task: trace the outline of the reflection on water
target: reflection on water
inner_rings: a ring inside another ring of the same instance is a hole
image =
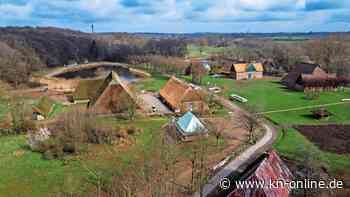
[[[67,72],[58,74],[53,77],[68,79],[80,78],[85,79],[108,76],[107,75],[111,72],[109,71],[113,71],[117,72],[121,79],[121,80],[131,83],[129,82],[134,82],[139,80],[140,78],[132,73],[126,68],[120,66],[106,65],[101,65],[101,66],[90,68],[83,69],[76,71]]]

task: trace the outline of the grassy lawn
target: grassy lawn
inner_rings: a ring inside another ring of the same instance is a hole
[[[319,99],[313,100],[307,100],[302,92],[291,91],[284,88],[278,81],[268,80],[242,81],[236,81],[229,79],[205,77],[202,83],[208,86],[219,86],[223,88],[223,95],[227,98],[233,93],[243,96],[249,100],[247,105],[259,112],[278,110],[307,106],[340,102],[344,98],[350,98],[350,91],[340,92],[326,92],[321,94]],[[326,152],[321,150],[297,131],[290,128],[286,135],[282,137],[282,132],[280,132],[280,137],[274,146],[282,156],[301,161],[304,156],[305,151],[319,156],[319,161],[332,172],[347,170],[350,168],[350,156]],[[350,104],[343,104],[345,105],[328,106],[327,109],[334,114],[327,120],[315,120],[310,117],[310,109],[295,111],[283,112],[268,114],[266,116],[278,124],[311,124],[334,123],[350,123]],[[248,107],[240,103],[236,103],[244,107]]]
[[[157,75],[153,75],[152,77],[148,78],[147,78],[136,83],[136,89],[139,91],[144,90],[146,91],[157,92],[165,85],[168,80],[168,77]]]
[[[207,58],[211,55],[217,53],[221,53],[228,49],[226,48],[228,47],[218,47],[202,46],[192,45],[188,45],[187,49],[188,51],[188,55],[193,58]]]
[[[54,105],[53,110],[49,113],[48,117],[49,119],[53,118],[64,111],[66,109],[68,109],[63,105],[58,103]]]
[[[74,163],[70,163],[70,165],[64,165],[62,161],[54,160],[49,161],[47,160],[43,160],[39,153],[34,153],[27,149],[25,136],[15,136],[11,137],[4,137],[0,138],[0,192],[0,196],[43,196],[49,196],[61,190],[64,183],[68,176],[74,176],[76,180],[81,178],[81,176],[77,176],[81,173],[81,168]]]
[[[64,191],[68,192],[71,191],[83,193],[91,188],[91,174],[90,170],[97,172],[106,173],[110,176],[113,170],[121,169],[124,163],[115,163],[113,158],[117,157],[126,164],[134,157],[133,153],[133,149],[143,149],[145,144],[152,139],[152,133],[159,132],[161,127],[167,120],[162,118],[154,119],[143,119],[132,121],[124,121],[111,118],[101,121],[104,123],[119,125],[132,125],[143,129],[144,132],[135,137],[137,143],[129,150],[120,150],[107,145],[88,145],[87,152],[77,156],[70,156],[63,160],[47,160],[43,159],[41,154],[30,151],[26,145],[26,137],[22,135],[18,136],[0,137],[0,197],[15,196],[21,197],[33,196],[37,197],[42,196],[56,196],[57,192]],[[111,154],[111,149],[114,152]]]
[[[319,158],[318,160],[320,164],[329,169],[332,174],[338,171],[344,171],[350,168],[350,155],[341,155],[322,151],[312,143],[305,138],[301,133],[294,129],[288,129],[284,136],[281,131],[278,139],[274,146],[275,149],[282,155],[289,158],[302,162],[302,158],[304,157],[306,150],[310,154]]]
[[[236,47],[220,47],[208,46],[204,46],[194,45],[192,44],[187,46],[187,55],[191,58],[208,58],[213,55],[216,54],[237,54],[244,53],[248,52],[248,49]]]
[[[247,104],[249,107],[253,108],[258,112],[263,112],[309,106],[341,102],[340,101],[344,98],[350,98],[350,90],[343,92],[323,92],[317,100],[310,100],[306,99],[304,93],[302,92],[291,91],[287,89],[277,81],[269,80],[238,81],[230,79],[206,77],[204,77],[203,84],[211,86],[216,85],[223,88],[224,96],[228,98],[230,94],[237,94],[246,98],[249,100]],[[310,113],[310,109],[306,109],[298,111],[283,112],[267,114],[267,116],[277,123],[288,124],[314,124],[334,122],[337,123],[350,123],[350,103],[348,104],[325,107],[334,114],[327,120],[315,120],[309,117]],[[237,104],[241,105],[243,104],[239,103]]]

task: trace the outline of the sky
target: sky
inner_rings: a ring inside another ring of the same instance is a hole
[[[87,32],[91,31],[91,24],[94,24],[95,32],[148,32],[171,33],[215,32],[226,33],[244,33],[291,32],[350,31],[350,0],[0,0],[0,26],[52,26],[79,30]]]

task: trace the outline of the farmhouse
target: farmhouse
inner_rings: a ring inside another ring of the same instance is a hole
[[[172,128],[175,128],[176,132],[176,137],[182,141],[192,141],[202,136],[207,137],[208,135],[208,130],[205,128],[204,123],[201,122],[193,113],[189,111],[189,112],[186,113],[181,117],[177,119],[173,120],[173,123]]]
[[[207,105],[204,100],[204,96],[200,90],[180,80],[175,77],[171,77],[163,88],[159,91],[160,96],[164,103],[166,103],[171,109],[177,113],[184,113],[188,111],[193,111],[199,113],[207,113],[209,109]]]
[[[263,182],[267,184],[271,182],[275,183],[278,181],[284,181],[284,184],[293,180],[293,176],[288,168],[279,157],[275,151],[270,151],[267,157],[262,162],[258,164],[246,173],[241,177],[241,180],[254,182],[255,181]],[[228,195],[228,197],[240,197],[249,196],[272,197],[288,197],[291,190],[287,187],[267,187],[263,188],[255,187],[246,188],[238,188]]]
[[[225,61],[223,67],[223,73],[236,80],[253,79],[258,79],[263,78],[263,73],[264,69],[262,64],[260,63],[239,63],[229,62]]]
[[[53,100],[46,96],[42,97],[38,102],[32,106],[33,114],[33,119],[36,120],[43,120],[48,119],[53,110],[55,105],[55,103]]]
[[[74,103],[86,103],[88,107],[97,113],[120,113],[126,111],[132,105],[136,103],[133,96],[127,85],[122,82],[117,74],[113,70],[105,79],[85,80],[80,81],[76,90],[73,95]]]
[[[316,81],[324,81],[336,79],[336,76],[332,74],[327,74],[318,64],[302,63],[298,63],[293,70],[288,73],[283,79],[282,77],[282,83],[288,87],[288,88],[296,90],[304,90],[305,87],[307,82]]]

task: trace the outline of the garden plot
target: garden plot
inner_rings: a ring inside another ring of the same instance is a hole
[[[350,125],[320,125],[316,126],[297,126],[296,129],[301,133],[308,139],[316,145],[322,150],[339,154],[350,154]]]

